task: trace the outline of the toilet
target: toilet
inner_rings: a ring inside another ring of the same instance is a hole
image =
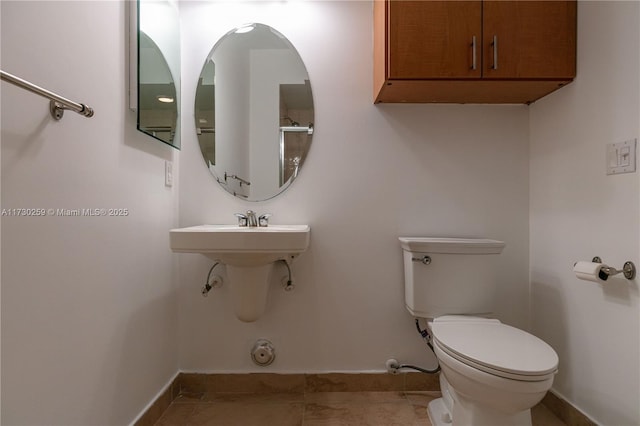
[[[400,237],[400,243],[403,250],[406,307],[414,317],[426,319],[432,347],[441,368],[440,381],[442,396],[428,404],[428,413],[433,426],[531,426],[531,408],[539,402],[551,387],[558,364],[557,354],[546,342],[522,330],[505,324],[491,317],[495,286],[496,261],[505,246],[504,242],[486,239],[436,238],[420,238]]]

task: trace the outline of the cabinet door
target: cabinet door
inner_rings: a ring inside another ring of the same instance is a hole
[[[563,78],[570,79],[575,76],[576,56],[576,1],[517,1],[485,0],[483,4],[483,78],[520,78],[524,79],[549,78],[558,79]]]
[[[387,78],[394,79],[470,78],[479,78],[481,74],[481,37],[482,1],[400,1],[390,0],[386,2],[387,12],[387,47],[388,61]]]

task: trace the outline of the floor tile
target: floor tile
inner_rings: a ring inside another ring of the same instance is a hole
[[[181,426],[185,425],[187,421],[195,409],[195,404],[172,404],[165,412],[155,424],[155,426]]]
[[[287,426],[301,426],[303,418],[304,404],[300,403],[291,403],[287,404],[277,403],[248,403],[240,405],[236,403],[228,402],[218,402],[220,403],[201,404],[197,404],[194,411],[187,419],[186,424],[193,426],[264,426],[268,425]]]
[[[405,402],[406,398],[402,392],[317,392],[305,394],[305,403],[325,404],[342,403],[373,403],[371,404],[386,402]]]
[[[545,406],[541,404],[539,404],[532,408],[531,412],[532,416],[532,426],[565,426],[565,423],[557,417]]]
[[[441,397],[441,393],[438,391],[428,391],[420,392],[417,391],[413,392],[405,392],[404,394],[407,399],[411,404],[425,407],[433,400]]]
[[[440,393],[435,391],[389,392],[329,392],[295,393],[216,392],[194,393],[183,395],[172,403],[156,424],[156,426],[337,426],[431,426],[427,412],[428,403],[439,397]],[[546,407],[540,404],[532,409],[533,426],[566,426]]]
[[[182,393],[177,396],[172,403],[176,404],[187,403],[201,402],[205,394],[204,392],[185,392],[187,393]]]
[[[414,410],[413,406],[406,401],[392,403],[341,403],[323,404],[309,403],[305,405],[304,426],[409,426],[422,424]]]
[[[427,406],[425,405],[412,405],[418,424],[422,426],[432,426],[432,424],[428,415]]]
[[[204,394],[201,400],[203,402],[219,402],[236,403],[240,406],[243,404],[251,404],[260,403],[265,404],[278,403],[304,403],[305,398],[303,393],[265,393],[243,392],[212,392]]]

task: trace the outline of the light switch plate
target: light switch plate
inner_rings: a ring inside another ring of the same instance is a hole
[[[607,144],[606,155],[606,165],[607,175],[610,175],[626,173],[631,173],[636,171],[636,151],[637,139],[616,143]]]
[[[173,185],[173,166],[171,161],[165,161],[165,186],[170,187],[174,186]]]

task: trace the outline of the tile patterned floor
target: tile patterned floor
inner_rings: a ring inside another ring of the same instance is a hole
[[[427,412],[427,403],[440,396],[438,392],[325,392],[303,393],[197,393],[180,395],[157,422],[156,426],[319,426],[431,426]],[[532,410],[533,426],[566,426],[556,417],[544,405],[538,405]]]

